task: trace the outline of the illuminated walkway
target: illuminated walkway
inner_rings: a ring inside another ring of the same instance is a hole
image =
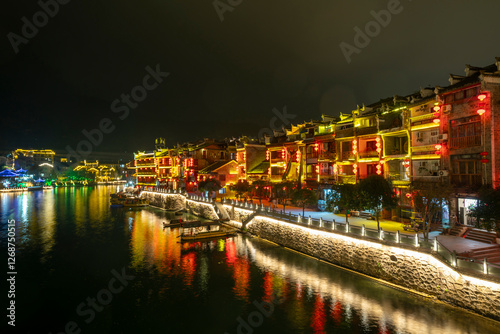
[[[320,217],[324,220],[330,221],[334,218],[336,222],[345,222],[346,219],[344,214],[334,214],[330,212],[309,209],[305,209],[305,218],[309,217],[319,219]],[[402,223],[379,218],[380,226],[383,230],[393,232],[400,231],[400,233],[411,235],[416,233],[412,231],[404,231]],[[364,224],[366,228],[377,230],[377,221],[358,217],[349,217],[349,223],[356,226],[361,226]],[[291,206],[285,206],[285,213],[299,214],[302,215],[302,208]],[[434,231],[429,233],[429,238],[432,239],[441,233],[440,231]],[[262,204],[267,207],[270,203],[266,200],[262,200]],[[283,210],[283,205],[278,205],[274,210]],[[423,237],[423,233],[420,232],[418,236]],[[254,204],[260,202],[253,200]]]

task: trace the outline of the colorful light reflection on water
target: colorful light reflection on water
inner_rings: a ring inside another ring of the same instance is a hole
[[[6,247],[6,223],[9,218],[17,221],[18,305],[18,327],[23,333],[38,332],[61,332],[68,321],[75,321],[84,333],[146,333],[169,332],[196,333],[235,333],[252,331],[256,333],[477,333],[495,333],[498,324],[467,312],[392,289],[370,280],[264,241],[240,235],[230,238],[191,243],[179,243],[179,229],[163,228],[162,222],[178,216],[154,208],[129,210],[109,208],[109,193],[116,190],[110,187],[90,188],[63,188],[52,191],[1,195],[2,248]],[[124,268],[136,278],[88,323],[75,311],[78,305],[107,286],[113,270]]]

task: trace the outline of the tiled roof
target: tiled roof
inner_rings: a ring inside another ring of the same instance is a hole
[[[211,173],[229,163],[236,160],[232,160],[228,161],[219,161],[212,164],[202,169],[197,173],[201,174],[207,174]]]
[[[267,169],[269,168],[270,164],[268,161],[263,161],[258,165],[250,170],[248,173],[251,174],[261,174],[266,173]]]

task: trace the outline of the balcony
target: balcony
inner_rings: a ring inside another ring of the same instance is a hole
[[[138,177],[155,177],[158,175],[154,172],[138,171],[137,174]]]
[[[481,144],[481,135],[479,134],[477,135],[461,137],[456,137],[450,138],[449,143],[449,147],[452,149],[457,149],[471,147],[476,146],[480,146]]]
[[[356,129],[356,133],[358,136],[372,134],[377,134],[378,131],[377,126],[371,126],[369,127],[361,127]]]
[[[153,162],[150,162],[146,163],[136,163],[136,167],[156,167],[156,164]]]
[[[359,152],[359,156],[362,158],[378,157],[379,155],[379,153],[377,151],[373,150],[369,150],[365,151]]]
[[[354,128],[352,127],[350,128],[349,128],[341,130],[336,130],[335,135],[336,133],[336,138],[354,137]]]
[[[342,156],[342,161],[349,160],[354,160],[354,155],[352,151],[345,151],[347,152],[342,152],[341,158]]]
[[[451,183],[456,186],[463,186],[480,187],[482,184],[481,175],[479,174],[455,174],[451,176]]]
[[[305,178],[308,179],[317,179],[318,174],[316,173],[306,173]]]
[[[338,177],[339,183],[344,184],[355,184],[356,182],[356,175],[339,175]]]
[[[411,177],[414,181],[431,182],[437,182],[440,180],[440,176],[436,175],[415,175]]]
[[[319,154],[318,159],[321,160],[335,160],[336,158],[336,153],[334,152],[323,152]]]
[[[336,177],[332,175],[320,175],[320,182],[323,183],[335,183],[336,179]]]

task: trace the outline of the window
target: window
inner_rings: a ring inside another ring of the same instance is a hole
[[[454,95],[454,99],[455,101],[460,100],[465,98],[465,90],[461,90],[463,91],[456,92]]]
[[[473,88],[467,89],[466,91],[466,95],[467,99],[469,97],[471,97],[479,94],[479,87],[475,87]]]
[[[329,173],[329,167],[328,163],[320,163],[320,174],[323,175],[328,175]]]
[[[457,185],[468,186],[481,186],[481,164],[479,160],[467,159],[455,159],[455,157],[452,157],[452,173],[453,171],[452,179],[452,183]]]
[[[476,115],[477,116],[468,117],[452,120],[451,119],[450,126],[450,148],[453,149],[469,147],[477,146],[481,146],[481,129],[480,116]]]
[[[446,95],[444,98],[445,102],[445,104],[449,104],[449,103],[453,102],[453,96],[452,94],[448,94],[450,95]]]

